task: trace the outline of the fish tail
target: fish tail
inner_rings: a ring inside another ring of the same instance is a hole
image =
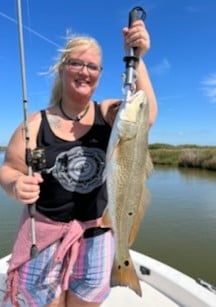
[[[128,258],[121,262],[115,258],[112,270],[111,277],[111,287],[118,286],[123,286],[131,288],[137,295],[142,296],[142,293],[138,277],[135,270],[132,260],[129,253],[128,254]]]

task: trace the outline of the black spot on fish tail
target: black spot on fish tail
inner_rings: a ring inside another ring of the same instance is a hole
[[[124,267],[125,265],[126,267],[130,265],[130,264],[129,260],[126,260],[122,263],[124,263]],[[120,265],[118,265],[118,270],[121,270],[122,268],[122,266]]]
[[[137,295],[142,296],[142,293],[138,277],[134,266],[132,260],[129,255],[129,258],[127,258],[120,263],[119,264],[116,258],[114,261],[114,263],[111,274],[111,278],[110,283],[111,287],[119,286],[123,286],[131,288]]]
[[[125,266],[129,266],[130,264],[131,263],[127,260],[125,260],[124,263]]]

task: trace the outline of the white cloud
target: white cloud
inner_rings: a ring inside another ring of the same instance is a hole
[[[209,97],[211,102],[216,103],[216,74],[211,74],[202,81],[203,88],[204,94],[208,97]]]
[[[171,67],[170,63],[169,62],[166,58],[163,58],[161,62],[158,64],[150,68],[150,72],[153,74],[161,75],[162,74],[166,73]]]

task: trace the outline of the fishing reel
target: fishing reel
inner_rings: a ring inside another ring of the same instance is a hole
[[[41,172],[44,168],[45,170],[46,165],[45,150],[42,148],[37,148],[33,150],[32,151],[32,166],[34,171]]]
[[[33,172],[41,172],[46,168],[46,164],[45,149],[41,148],[35,148],[34,150],[28,149],[27,148],[26,155],[26,161],[27,165],[32,167]]]

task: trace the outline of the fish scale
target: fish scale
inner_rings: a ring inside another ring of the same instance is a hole
[[[146,187],[146,181],[153,168],[148,148],[149,114],[149,106],[145,92],[140,90],[129,98],[128,101],[123,101],[116,116],[112,130],[108,146],[106,161],[106,167],[108,200],[108,204],[103,215],[103,226],[107,227],[111,223],[114,235],[115,243],[115,255],[111,278],[111,286],[125,286],[129,287],[141,296],[142,294],[138,278],[129,252],[129,248],[135,240],[149,200],[149,193]]]

